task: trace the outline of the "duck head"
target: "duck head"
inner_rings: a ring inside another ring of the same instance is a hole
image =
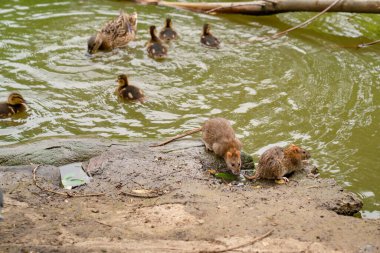
[[[97,52],[97,51],[100,47],[103,41],[102,42],[101,36],[95,35],[89,38],[87,42],[88,46],[88,50],[87,50],[89,54],[93,54]]]
[[[150,26],[150,30],[151,40],[154,41],[159,41],[159,40],[156,34],[156,26]]]
[[[165,25],[165,27],[170,28],[172,27],[172,23],[171,18],[166,18]]]
[[[210,25],[206,23],[205,25],[204,23],[203,30],[203,35],[209,35],[210,33]]]
[[[120,74],[122,75],[119,75],[117,80],[119,88],[125,87],[128,86],[128,79],[126,75],[124,74]]]
[[[8,97],[8,104],[13,105],[27,104],[26,103],[26,102],[23,97],[18,93],[15,92],[11,93]]]

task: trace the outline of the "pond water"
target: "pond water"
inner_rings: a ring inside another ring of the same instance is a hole
[[[354,47],[360,43],[380,39],[380,16],[365,14],[326,14],[306,28],[297,30],[277,40],[259,41],[254,39],[281,31],[312,17],[311,13],[291,13],[262,17],[235,15],[212,16],[165,7],[137,5],[129,2],[97,0],[90,1],[2,0],[0,4],[0,98],[4,101],[11,91],[19,91],[30,103],[27,117],[0,120],[0,145],[7,145],[42,137],[75,135],[80,136],[95,135],[123,140],[165,138],[199,126],[208,117],[224,117],[231,120],[238,135],[244,143],[244,150],[256,157],[270,145],[298,144],[310,150],[315,164],[319,167],[322,177],[333,177],[346,189],[356,192],[364,201],[363,217],[380,219],[380,123],[380,45],[358,50]],[[138,37],[126,48],[90,57],[86,56],[86,40],[107,21],[115,17],[121,8],[128,12],[137,11],[139,16]],[[162,26],[166,16],[170,16],[182,39],[170,45],[168,60],[158,62],[148,57],[144,46],[149,38],[148,29],[150,25]],[[146,103],[120,103],[114,94],[116,76],[121,73],[127,73],[131,82],[144,90],[148,98]],[[224,43],[219,51],[207,49],[199,45],[201,28],[204,22],[211,23],[213,33]]]

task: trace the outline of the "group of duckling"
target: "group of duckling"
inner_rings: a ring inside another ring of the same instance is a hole
[[[110,21],[95,35],[88,40],[88,53],[93,54],[99,51],[109,51],[113,49],[125,47],[129,42],[135,39],[137,30],[137,13],[133,13],[130,15],[126,14],[121,11],[119,16],[115,19]],[[147,52],[149,56],[155,59],[162,59],[167,57],[168,51],[168,47],[164,44],[180,37],[173,27],[171,18],[166,18],[164,27],[160,31],[158,37],[157,35],[156,26],[152,25],[149,30],[150,32],[150,39],[147,44]],[[216,37],[212,35],[209,24],[204,24],[200,41],[202,45],[214,48],[219,48],[220,42]]]
[[[162,41],[167,42],[178,39],[178,35],[176,31],[172,28],[172,22],[170,18],[166,18],[165,25],[160,32],[157,38],[156,31],[156,26],[150,26],[150,34],[151,38],[147,45],[147,51],[149,56],[155,59],[162,59],[167,57],[168,50]],[[216,37],[212,35],[209,24],[204,24],[202,33],[200,41],[204,46],[215,48],[219,48],[220,42]]]
[[[155,59],[162,59],[167,57],[167,53],[168,51],[167,46],[164,45],[162,41],[167,42],[178,39],[178,35],[176,31],[172,28],[172,22],[170,18],[166,18],[165,25],[160,32],[157,38],[156,31],[156,26],[150,26],[150,34],[151,38],[147,45],[147,51],[149,56]],[[202,33],[200,41],[202,45],[213,48],[220,48],[220,40],[213,36],[210,30],[210,24],[204,24]]]
[[[110,51],[116,48],[126,47],[129,42],[135,39],[137,30],[137,13],[128,14],[121,11],[118,17],[108,22],[94,35],[89,38],[87,42],[87,53],[93,54],[99,51]],[[157,37],[156,25],[150,26],[150,39],[147,44],[147,52],[150,57],[156,59],[162,59],[167,57],[168,53],[168,46],[164,44],[178,39],[180,35],[173,29],[171,18],[166,18],[164,27],[160,31]],[[0,118],[10,117],[16,114],[26,111],[26,102],[20,93],[13,92],[8,97],[7,101],[0,103]],[[136,100],[142,102],[144,101],[144,92],[139,88],[129,84],[127,76],[124,74],[118,76],[118,85],[116,92],[119,97],[126,100]],[[209,24],[204,24],[200,40],[202,45],[212,48],[219,48],[220,42],[216,37],[212,35]]]
[[[93,54],[99,51],[110,51],[116,48],[126,47],[129,42],[135,39],[137,30],[137,13],[127,14],[121,11],[118,17],[108,22],[94,35],[89,38],[87,44],[88,48],[87,51],[89,54]],[[173,27],[171,18],[166,18],[164,27],[160,31],[158,37],[157,35],[156,26],[150,26],[150,35],[151,37],[147,44],[147,52],[150,57],[156,59],[162,59],[167,57],[168,53],[168,47],[164,44],[177,39],[180,37]],[[26,102],[21,94],[15,92],[10,94],[6,102],[0,103],[0,118],[8,117],[26,111]],[[141,89],[129,84],[127,76],[124,74],[118,76],[118,85],[116,92],[119,97],[126,100],[136,100],[142,102],[144,101],[144,93]],[[200,43],[205,46],[213,48],[219,48],[220,42],[216,37],[212,35],[209,24],[204,24],[202,34],[200,39]]]

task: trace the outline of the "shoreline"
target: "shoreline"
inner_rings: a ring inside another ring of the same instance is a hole
[[[242,244],[273,230],[272,234],[256,243],[239,249],[243,252],[287,252],[291,251],[326,252],[378,252],[380,248],[380,220],[371,220],[341,215],[351,215],[361,209],[362,203],[356,195],[345,190],[332,179],[308,177],[305,171],[292,175],[288,185],[277,185],[270,181],[260,180],[253,183],[241,181],[225,183],[209,174],[206,170],[223,167],[223,161],[206,152],[201,142],[188,139],[175,142],[159,148],[149,148],[150,142],[118,142],[105,139],[92,138],[76,139],[59,138],[39,141],[13,146],[0,154],[0,186],[5,194],[4,222],[0,225],[0,249],[6,252],[21,249],[48,252],[54,250],[58,252],[99,252],[103,251],[128,252],[195,252],[219,249]],[[33,167],[30,163],[41,164],[37,175],[41,186],[61,192],[65,192],[59,186],[59,174],[57,166],[78,161],[86,162],[86,167],[93,176],[93,182],[71,191],[82,194],[101,192],[105,195],[85,198],[63,196],[42,191],[35,186],[32,179]],[[143,190],[154,196],[134,196],[130,193]]]

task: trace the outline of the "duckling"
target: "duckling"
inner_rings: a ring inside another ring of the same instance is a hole
[[[151,26],[150,28],[150,32],[151,38],[147,45],[147,51],[149,56],[155,59],[162,59],[167,57],[167,55],[168,49],[163,45],[161,40],[156,36],[156,28],[155,26]]]
[[[137,13],[133,12],[131,15],[125,14],[121,10],[118,17],[106,23],[103,27],[96,35],[92,36],[88,39],[88,54],[95,54],[98,50],[109,51],[113,50],[115,48],[123,47],[127,45],[131,41],[135,39],[137,28]]]
[[[160,31],[159,36],[160,39],[166,41],[174,40],[178,39],[178,37],[177,33],[172,27],[172,22],[170,18],[167,18],[165,23],[165,27]]]
[[[119,97],[123,99],[133,100],[137,100],[141,102],[144,102],[144,94],[142,90],[135,86],[131,85],[129,85],[127,77],[125,74],[120,74],[122,75],[119,75],[117,80],[118,84],[117,90],[116,91]]]
[[[203,27],[203,32],[201,36],[201,40],[200,40],[202,44],[208,47],[219,48],[220,46],[220,41],[215,37],[214,37],[210,31],[210,25],[206,23]]]
[[[8,97],[8,98],[7,102],[0,103],[0,118],[10,117],[10,116],[26,111],[26,107],[25,103],[26,103],[24,99],[19,93],[13,92]]]

